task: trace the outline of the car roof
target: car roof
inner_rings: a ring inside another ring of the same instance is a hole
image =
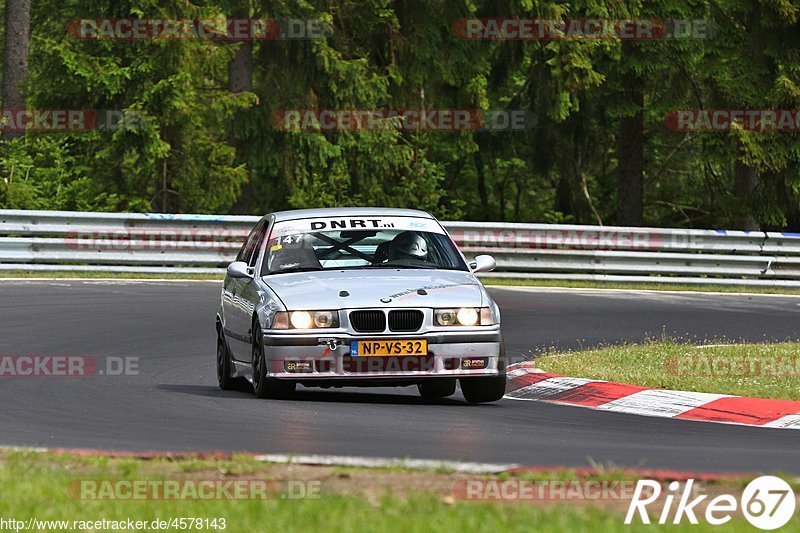
[[[303,209],[276,212],[271,214],[275,217],[276,222],[309,218],[330,217],[373,216],[401,216],[421,218],[434,219],[434,217],[428,213],[420,210],[393,208],[377,207],[344,207],[340,208],[325,208]]]

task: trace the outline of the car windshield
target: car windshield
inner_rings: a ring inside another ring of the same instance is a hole
[[[337,269],[361,269],[396,268],[469,270],[451,240],[434,220],[426,219],[405,219],[395,217],[391,219],[381,218],[289,221],[275,224],[267,244],[261,275],[292,272]]]

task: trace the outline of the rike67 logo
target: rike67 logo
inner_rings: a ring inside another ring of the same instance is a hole
[[[734,515],[741,513],[751,525],[763,530],[775,530],[785,525],[792,519],[796,505],[795,493],[787,482],[775,476],[762,476],[751,481],[743,491],[740,500],[729,494],[721,494],[708,501],[704,501],[710,496],[704,494],[691,499],[697,493],[693,491],[694,480],[689,479],[682,488],[680,482],[674,481],[669,484],[666,494],[662,498],[662,487],[660,483],[650,480],[639,480],[625,519],[625,524],[632,524],[637,518],[644,524],[650,524],[651,516],[647,511],[654,511],[659,514],[657,524],[679,524],[686,520],[692,524],[698,524],[698,515],[711,525],[723,525],[730,521]]]

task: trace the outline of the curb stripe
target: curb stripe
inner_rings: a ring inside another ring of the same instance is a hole
[[[587,379],[560,377],[550,377],[517,390],[512,393],[515,397],[522,399],[533,399],[538,400],[551,399],[559,396],[576,388],[580,388],[591,381]]]
[[[647,479],[664,482],[669,481],[685,481],[692,479],[696,481],[709,482],[735,481],[741,478],[747,478],[752,479],[759,476],[758,472],[748,473],[744,472],[724,473],[715,473],[661,469],[620,467],[620,471],[622,475],[636,478]],[[589,467],[579,467],[575,468],[563,467],[534,467],[524,466],[508,470],[512,474],[532,473],[545,474],[557,472],[570,472],[579,477],[585,477],[594,476],[603,471],[603,468]]]
[[[719,399],[722,395],[714,394],[653,389],[644,389],[639,392],[607,403],[598,407],[598,409],[635,414],[643,414],[652,416],[673,417],[697,408],[697,407]]]
[[[507,394],[522,388],[530,386],[554,376],[554,375],[542,373],[535,373],[531,372],[511,377],[507,382],[506,390]]]
[[[800,414],[786,416],[772,422],[770,422],[764,425],[766,427],[785,428],[789,428],[800,429]]]
[[[697,420],[709,420],[721,422],[728,422],[752,425],[762,425],[775,421],[788,415],[800,414],[800,402],[782,400],[736,397],[728,397],[719,399],[681,414],[678,418]]]
[[[513,400],[535,401],[592,408],[599,410],[647,416],[786,429],[800,429],[800,401],[741,397],[722,394],[654,389],[634,385],[582,378],[573,378],[547,373],[535,368],[532,360],[508,366],[508,384],[505,397]]]
[[[446,469],[459,473],[474,474],[496,474],[513,470],[522,467],[516,463],[484,463],[423,459],[366,457],[329,455],[300,455],[296,456],[284,454],[266,454],[255,456],[256,461],[283,464],[297,464],[317,466],[339,466],[373,468],[390,468],[425,469],[431,470]]]
[[[594,381],[584,386],[564,393],[553,400],[562,403],[590,407],[598,407],[602,405],[607,405],[615,400],[626,398],[639,393],[645,388],[631,385],[610,382]]]

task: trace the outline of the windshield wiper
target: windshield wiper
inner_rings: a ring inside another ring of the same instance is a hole
[[[265,274],[266,275],[278,274],[287,273],[306,272],[319,271],[326,270],[321,267],[310,267],[296,266],[274,271],[271,271]]]
[[[438,267],[432,265],[430,266],[417,266],[397,264],[385,263],[376,264],[368,265],[360,268],[385,268],[408,269],[437,269]]]

